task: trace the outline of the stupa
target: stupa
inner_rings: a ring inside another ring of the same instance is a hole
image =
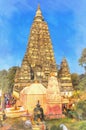
[[[62,91],[63,95],[66,95],[71,96],[72,94],[73,88],[71,78],[71,76],[68,64],[66,58],[62,58],[64,59],[62,60],[59,72],[58,76],[59,75],[60,84],[61,88],[61,93]]]
[[[47,116],[48,114],[49,118],[60,118],[61,115],[62,117],[62,102],[60,88],[59,82],[55,76],[51,76],[50,78],[49,76],[47,91],[46,96],[47,100],[46,105],[47,105],[46,114]]]
[[[41,11],[41,10],[39,5],[35,15],[33,23],[31,28],[30,33],[29,39],[26,52],[21,65],[20,69],[18,69],[16,73],[15,80],[14,90],[18,92],[20,92],[23,88],[27,86],[31,83],[32,83],[36,80],[40,82],[45,86],[47,86],[48,82],[48,76],[53,72],[57,77],[57,69],[56,62],[54,57],[54,53],[51,40],[49,31],[47,23],[45,22]]]

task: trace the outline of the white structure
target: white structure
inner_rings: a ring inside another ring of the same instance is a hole
[[[68,129],[63,123],[62,125],[61,123],[60,128],[64,128],[61,130],[68,130]]]
[[[22,105],[26,108],[24,109],[28,109],[28,111],[32,113],[34,108],[35,108],[36,105],[38,101],[38,99],[40,103],[44,110],[45,110],[46,106],[46,88],[40,83],[34,83],[29,86],[24,88],[20,93],[20,100],[22,103]]]

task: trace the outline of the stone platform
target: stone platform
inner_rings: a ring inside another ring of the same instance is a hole
[[[21,115],[26,114],[26,110],[22,107],[18,107],[17,109],[13,109],[15,108],[13,107],[9,108],[6,108],[5,113],[7,118],[8,117],[12,118],[16,117],[20,117]]]

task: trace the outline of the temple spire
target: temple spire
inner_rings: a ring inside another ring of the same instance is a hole
[[[35,17],[35,19],[33,20],[38,21],[43,21],[44,20],[42,14],[39,3],[38,6]]]
[[[70,93],[73,89],[71,78],[71,74],[69,68],[66,58],[64,57],[61,63],[61,66],[59,72],[58,76],[59,74],[59,78],[61,85],[61,91],[65,91],[63,92],[67,91],[65,92],[69,91],[68,92],[70,91]]]
[[[14,90],[16,91],[20,91],[26,86],[30,86],[28,85],[32,83],[36,81],[35,80],[40,82],[45,86],[47,87],[48,81],[48,77],[52,72],[56,77],[57,75],[57,70],[56,61],[55,61],[53,49],[51,40],[49,32],[47,23],[43,19],[42,13],[41,12],[39,4],[36,13],[35,18],[32,25],[30,32],[29,40],[28,43],[26,52],[23,61],[22,59],[22,64],[19,71],[18,72],[16,77],[15,78],[15,83]]]

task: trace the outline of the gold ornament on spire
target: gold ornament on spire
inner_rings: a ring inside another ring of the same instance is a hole
[[[43,21],[44,19],[42,15],[41,8],[40,10],[40,5],[38,3],[38,6],[35,17],[35,21]]]

